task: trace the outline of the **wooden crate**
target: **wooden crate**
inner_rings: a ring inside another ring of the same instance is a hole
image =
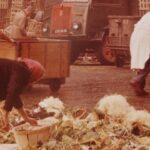
[[[9,5],[9,0],[0,0],[0,9],[8,9]]]
[[[8,25],[9,21],[9,13],[7,9],[0,9],[0,29],[2,29],[6,27]]]
[[[137,23],[137,21],[141,18],[138,16],[108,16],[109,24],[109,36],[120,37],[130,37],[131,34],[133,30],[135,23]]]
[[[42,64],[45,67],[46,71],[46,78],[64,78],[69,76],[70,55],[70,42],[66,40],[54,40],[48,39],[44,40],[26,40],[18,41],[18,44],[4,41],[0,41],[0,58],[16,59],[18,57],[26,58],[30,58],[36,60]]]
[[[138,16],[110,16],[108,17],[109,21],[109,45],[114,46],[125,47],[129,47],[129,43],[131,34],[133,31],[135,23],[141,18]]]
[[[42,37],[43,31],[42,32],[43,28],[43,24],[44,26],[43,22],[40,22],[33,19],[31,19],[28,21],[27,30],[29,32],[35,32],[33,33],[37,36],[35,37]]]
[[[19,44],[21,44],[20,47],[21,47],[19,56],[23,57],[24,58],[30,58],[38,61],[45,67],[46,71],[46,76],[49,78],[64,78],[69,76],[70,55],[70,42],[66,40],[54,40],[48,39],[50,40],[32,41],[24,41]]]
[[[26,0],[12,0],[12,6],[23,5],[24,5],[25,1]]]
[[[129,7],[130,15],[137,15],[142,16],[146,13],[150,11],[150,0],[133,0],[129,3]]]
[[[107,46],[118,47],[129,47],[130,37],[125,37],[127,36],[122,37],[110,36],[108,38]]]
[[[139,10],[150,10],[150,0],[139,0]]]

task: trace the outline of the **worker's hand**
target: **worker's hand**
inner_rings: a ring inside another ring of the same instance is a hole
[[[28,115],[25,111],[23,107],[22,107],[18,109],[18,111],[26,122],[30,123],[32,125],[38,125],[37,120],[28,116]]]
[[[29,117],[27,117],[25,121],[29,123],[34,126],[37,125],[38,125],[38,123],[36,119]]]
[[[8,119],[9,112],[8,112],[4,110],[3,113],[2,121],[3,125],[2,130],[9,131],[12,127],[12,126],[9,122],[9,117]]]

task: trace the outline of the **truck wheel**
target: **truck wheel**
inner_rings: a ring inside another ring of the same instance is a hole
[[[108,44],[108,38],[106,37],[101,45],[98,46],[98,58],[101,64],[104,65],[114,65],[115,63],[115,58],[116,58],[115,54],[111,49],[111,48],[107,46]]]
[[[49,86],[52,92],[56,92],[60,89],[61,85],[61,83],[60,79],[53,79],[51,80],[50,81]]]
[[[99,52],[99,60],[101,64],[106,65],[114,65],[115,61],[115,56],[111,49],[108,47],[104,47],[106,46],[102,47],[102,48]]]

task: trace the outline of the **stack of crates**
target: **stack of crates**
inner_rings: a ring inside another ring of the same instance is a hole
[[[129,3],[129,8],[131,15],[137,15],[142,16],[149,11],[150,11],[150,0],[131,0]]]
[[[107,47],[109,47],[113,53],[116,59],[116,64],[118,67],[122,67],[125,61],[130,59],[130,52],[129,50],[130,38],[134,28],[134,26],[140,18],[139,16],[110,16],[108,17],[109,21],[109,34],[107,43]]]
[[[9,0],[0,0],[0,9],[8,9],[9,4]]]
[[[9,13],[10,0],[0,0],[0,29],[4,28],[8,23]]]
[[[129,46],[129,42],[132,31],[133,31],[134,25],[140,18],[139,16],[110,16],[108,17],[109,23],[109,45],[116,47],[127,47]]]
[[[0,9],[0,29],[2,29],[6,26],[7,22],[7,9]]]
[[[150,0],[139,0],[139,15],[142,16],[147,12],[150,11]]]
[[[43,26],[43,22],[40,22],[33,19],[31,19],[28,21],[28,25],[26,29],[26,30],[31,33],[34,33],[34,36],[38,37],[42,37],[43,31],[42,33]]]

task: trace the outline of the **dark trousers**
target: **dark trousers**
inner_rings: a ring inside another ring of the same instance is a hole
[[[149,58],[146,63],[144,69],[143,69],[139,71],[138,71],[137,75],[133,78],[133,80],[139,83],[142,89],[144,89],[146,82],[146,78],[147,76],[150,72],[150,58]]]

